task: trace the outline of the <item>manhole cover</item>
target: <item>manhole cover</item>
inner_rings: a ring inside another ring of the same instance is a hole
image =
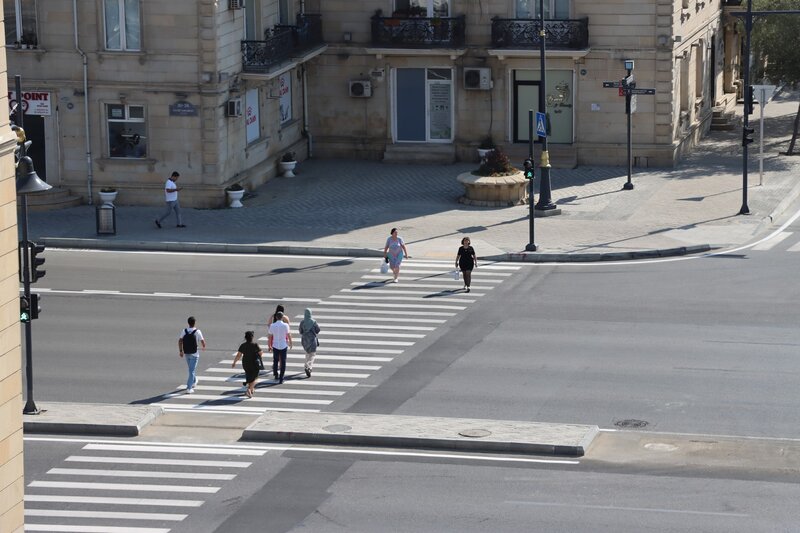
[[[351,426],[346,425],[342,424],[332,424],[334,425],[329,425],[322,428],[324,430],[332,433],[336,433],[347,432],[351,430]]]
[[[634,419],[626,419],[624,420],[619,420],[613,423],[615,426],[621,428],[634,429],[638,429],[646,427],[649,423],[646,421]]]
[[[483,429],[469,429],[458,432],[460,436],[475,438],[488,437],[486,436],[492,435],[490,431]]]

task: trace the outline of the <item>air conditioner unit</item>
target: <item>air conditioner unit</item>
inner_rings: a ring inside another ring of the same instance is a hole
[[[236,98],[228,101],[226,105],[226,116],[231,117],[240,117],[242,114],[242,106],[240,98]]]
[[[349,80],[349,94],[351,97],[364,98],[368,98],[372,96],[372,86],[371,81],[367,80]]]
[[[464,74],[463,81],[465,89],[474,90],[492,90],[493,84],[491,77],[491,69],[487,68],[464,68]]]
[[[229,9],[234,10],[243,9],[245,6],[245,0],[229,0]]]

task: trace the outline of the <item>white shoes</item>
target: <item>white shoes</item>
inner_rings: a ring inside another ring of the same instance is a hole
[[[195,388],[189,388],[186,390],[186,394],[193,394],[195,392],[194,389]]]
[[[391,281],[394,283],[398,283],[399,280],[396,278],[395,278]]]

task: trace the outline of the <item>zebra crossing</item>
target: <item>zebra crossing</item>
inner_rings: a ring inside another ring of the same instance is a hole
[[[251,465],[254,460],[265,454],[266,450],[233,446],[188,445],[184,443],[137,444],[98,441],[87,443],[76,453],[67,457],[60,467],[49,469],[42,478],[28,483],[24,496],[26,531],[47,532],[116,533],[167,533],[178,523],[184,520],[192,509],[198,508]]]
[[[448,261],[405,260],[399,283],[389,283],[391,275],[381,274],[379,268],[368,268],[358,281],[320,301],[312,310],[322,329],[312,377],[307,379],[304,372],[304,355],[296,330],[303,313],[293,313],[291,318],[295,347],[289,350],[284,384],[278,386],[271,374],[271,357],[265,353],[266,372],[262,373],[253,398],[245,397],[244,376],[241,367],[231,368],[234,353],[199,374],[194,395],[185,395],[183,386],[153,402],[169,411],[192,412],[219,412],[258,415],[272,410],[310,412],[336,409],[335,402],[451,319],[497,287],[521,267],[507,264],[482,264],[473,273],[471,292],[462,291],[463,281],[452,279],[453,264]],[[257,338],[261,347],[266,347],[267,337]]]
[[[778,250],[788,252],[800,252],[800,240],[795,232],[789,231],[781,231],[772,236],[768,239],[760,242],[751,248],[752,251],[763,251]]]

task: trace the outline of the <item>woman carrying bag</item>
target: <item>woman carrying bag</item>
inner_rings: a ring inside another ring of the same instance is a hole
[[[477,268],[477,261],[475,252],[468,237],[464,237],[461,242],[461,247],[459,247],[455,263],[456,268],[460,269],[463,275],[464,283],[464,288],[466,292],[470,292],[471,279],[471,275],[473,268]]]

